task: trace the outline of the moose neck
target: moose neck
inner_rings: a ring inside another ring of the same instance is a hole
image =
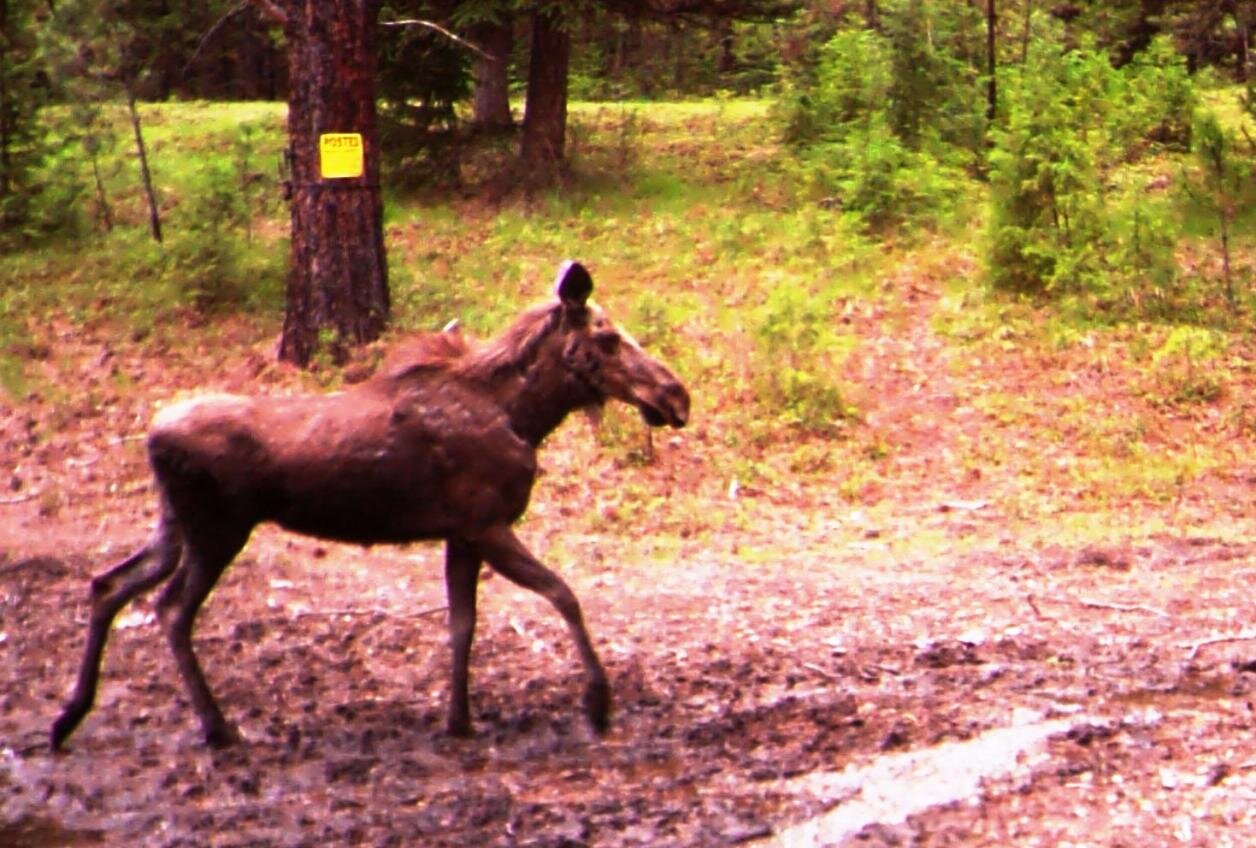
[[[557,305],[548,305],[527,311],[497,339],[472,351],[458,362],[455,370],[465,379],[481,387],[508,417],[512,429],[518,436],[537,447],[573,410],[601,403],[604,399],[595,389],[570,371],[564,361],[565,336],[562,323],[563,316]]]
[[[506,391],[498,395],[502,407],[510,419],[511,427],[518,436],[536,447],[565,420],[572,411],[598,403],[599,399],[592,390],[573,383],[560,371],[534,366],[524,375],[515,377]]]

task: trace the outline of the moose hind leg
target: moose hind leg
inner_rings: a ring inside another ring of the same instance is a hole
[[[169,644],[192,705],[201,723],[206,743],[213,747],[225,747],[240,741],[239,733],[225,718],[210,689],[193,649],[192,634],[197,613],[226,567],[243,546],[247,533],[235,535],[230,543],[224,543],[221,537],[212,545],[188,543],[183,564],[158,600],[158,614],[165,628]],[[223,536],[232,536],[231,532],[224,532]]]
[[[129,602],[168,578],[178,565],[181,549],[179,541],[167,525],[162,525],[153,541],[117,565],[94,578],[91,585],[91,607],[87,640],[73,694],[53,724],[50,733],[50,743],[53,750],[59,750],[66,739],[91,709],[97,692],[102,656],[111,625],[118,612]],[[155,556],[157,560],[155,567],[145,570],[141,568]]]
[[[597,655],[585,625],[578,600],[566,583],[556,574],[538,561],[518,539],[510,528],[505,526],[490,529],[476,541],[481,552],[495,570],[516,584],[539,594],[549,600],[565,620],[580,653],[587,676],[584,704],[586,715],[593,728],[600,734],[608,731],[611,706],[610,686],[605,671]]]
[[[464,541],[449,540],[446,547],[446,582],[449,607],[449,631],[451,655],[450,689],[447,728],[450,734],[456,736],[470,736],[472,732],[468,689],[469,661],[476,620],[476,596],[481,560],[474,548],[469,547]]]

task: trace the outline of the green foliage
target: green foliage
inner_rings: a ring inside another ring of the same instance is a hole
[[[1222,261],[1222,281],[1227,302],[1232,307],[1236,306],[1239,295],[1234,284],[1235,274],[1232,267],[1233,243],[1236,221],[1256,210],[1256,150],[1250,150],[1247,156],[1240,154],[1234,139],[1223,127],[1216,114],[1210,111],[1202,110],[1196,114],[1193,130],[1193,157],[1195,167],[1184,172],[1182,184],[1189,205],[1201,213],[1209,223],[1208,230],[1217,237]]]
[[[1213,403],[1221,397],[1230,378],[1229,372],[1224,363],[1228,348],[1228,340],[1224,334],[1201,327],[1180,325],[1173,328],[1164,341],[1152,354],[1154,385],[1153,391],[1157,398],[1167,404],[1176,406]]]
[[[171,217],[161,268],[179,300],[200,312],[220,311],[256,303],[275,303],[287,260],[282,251],[254,244],[253,219],[264,210],[268,190],[273,198],[274,187],[256,169],[261,126],[247,121],[239,126],[222,154],[201,157],[196,167],[185,174],[184,197]]]
[[[852,127],[868,120],[870,116],[884,109],[890,91],[889,46],[883,37],[869,30],[858,29],[839,31],[821,48],[814,68],[786,78],[779,112],[785,142],[800,149],[823,142],[840,142],[847,137]]]
[[[670,99],[713,96],[722,92],[743,96],[756,94],[776,79],[780,52],[775,25],[758,20],[773,12],[757,13],[753,3],[743,3],[732,15],[745,13],[749,20],[657,20],[650,16],[630,16],[589,3],[581,12],[582,24],[572,26],[575,43],[571,58],[569,93],[572,98],[593,101],[616,101],[633,98]],[[761,4],[771,9],[772,2]]]
[[[963,173],[939,162],[927,152],[911,149],[879,118],[853,131],[841,142],[816,145],[802,158],[806,180],[814,185],[816,192],[826,195],[825,203],[856,215],[868,229],[879,231],[910,224],[933,224],[943,220],[965,194]]]
[[[1145,317],[1166,320],[1179,320],[1196,312],[1198,307],[1197,293],[1187,285],[1178,270],[1176,254],[1179,232],[1179,217],[1170,197],[1152,196],[1144,182],[1136,182],[1124,193],[1111,197],[1109,203],[1105,264],[1106,272],[1098,295],[1107,305],[1118,303]]]
[[[396,26],[380,28],[377,85],[381,143],[385,156],[384,167],[392,186],[449,185],[458,183],[459,140],[453,133],[456,123],[455,105],[469,95],[471,83],[468,51],[426,26]],[[383,19],[411,17],[390,9]]]
[[[1180,145],[1183,136],[1177,111],[1195,100],[1179,60],[1161,46],[1121,69],[1114,69],[1106,53],[1084,46],[1063,54],[1046,42],[1031,49],[1028,64],[1004,86],[1003,121],[992,135],[994,144],[990,154],[991,212],[988,252],[990,280],[997,288],[1031,294],[1112,293],[1114,283],[1148,277],[1162,281],[1173,261],[1163,242],[1166,231],[1159,214],[1143,215],[1137,204],[1105,189],[1117,169],[1146,152],[1146,138]]]
[[[796,150],[803,177],[826,202],[858,216],[869,230],[883,231],[906,224],[933,225],[945,219],[965,193],[963,167],[981,146],[983,123],[964,25],[971,13],[927,0],[901,0],[885,6],[886,35],[863,28],[838,30],[818,51],[812,66],[793,71],[785,80],[778,113],[786,142]]]
[[[881,12],[888,45],[891,68],[887,110],[889,122],[896,136],[912,149],[926,148],[939,155],[951,145],[976,155],[983,147],[985,131],[985,102],[978,84],[984,53],[981,16],[977,7],[940,0],[896,0],[885,4]]]
[[[41,236],[59,225],[65,209],[65,196],[46,180],[49,162],[60,154],[59,143],[41,117],[41,111],[47,102],[49,93],[36,34],[39,30],[34,18],[37,4],[26,0],[9,0],[0,19],[0,247],[11,248]]]
[[[249,308],[279,309],[282,301],[282,283],[288,260],[286,243],[258,227],[258,220],[274,220],[282,214],[274,166],[281,144],[282,118],[276,106],[186,104],[148,108],[166,205],[166,243],[159,245],[147,237],[144,209],[131,146],[124,142],[129,129],[124,107],[88,103],[47,108],[41,114],[57,147],[35,176],[46,188],[39,208],[51,209],[54,195],[64,219],[54,227],[50,222],[38,249],[12,255],[0,267],[5,300],[0,306],[14,315],[61,313],[73,322],[92,320],[117,321],[137,338],[161,332],[173,316]],[[22,328],[0,316],[0,337],[11,337]],[[103,225],[102,196],[111,208],[112,231]],[[94,170],[101,178],[100,192],[92,186]]]
[[[24,193],[19,204],[7,208],[15,214],[5,232],[0,232],[0,241],[7,241],[12,245],[39,243],[54,237],[74,237],[82,234],[84,227],[82,200],[88,190],[86,176],[82,169],[83,149],[75,143],[74,129],[69,123],[54,119],[45,108],[41,113],[40,147],[39,156],[23,177]]]
[[[1140,154],[1148,142],[1174,150],[1188,150],[1191,142],[1191,117],[1198,103],[1198,96],[1184,57],[1177,53],[1171,40],[1164,36],[1158,36],[1115,75],[1113,133],[1115,146],[1128,156]]]
[[[771,288],[763,305],[755,313],[754,335],[759,354],[755,376],[756,392],[760,406],[775,413],[779,421],[808,432],[830,434],[837,432],[858,413],[846,402],[840,383],[834,376],[850,352],[850,340],[840,336],[832,330],[833,318],[829,297],[808,291],[799,283],[782,283]]]

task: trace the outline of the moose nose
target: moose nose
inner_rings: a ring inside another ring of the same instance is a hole
[[[690,395],[680,382],[670,382],[665,386],[664,393],[671,412],[671,426],[678,428],[684,427],[688,422],[690,407]]]

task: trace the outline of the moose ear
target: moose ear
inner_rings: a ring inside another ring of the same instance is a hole
[[[558,272],[556,280],[556,293],[565,306],[584,306],[593,288],[593,283],[590,273],[582,264],[574,260],[568,260],[563,263]]]

